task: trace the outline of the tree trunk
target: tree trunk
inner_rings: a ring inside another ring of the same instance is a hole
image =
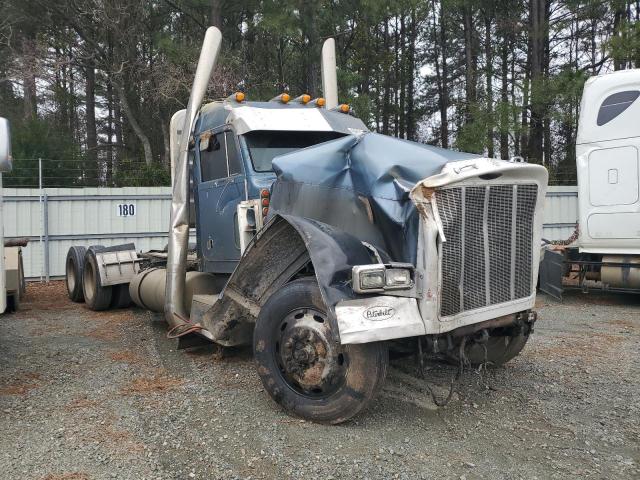
[[[97,138],[96,125],[95,102],[95,71],[93,63],[91,63],[86,67],[85,74],[86,78],[85,93],[85,110],[86,134],[87,158],[92,162],[93,166],[97,163]]]
[[[222,32],[222,0],[211,0],[210,19],[210,25],[219,28]]]
[[[530,96],[530,80],[531,70],[530,65],[531,55],[528,53],[525,69],[525,76],[523,82],[523,97],[522,110],[521,125],[520,148],[520,155],[526,159],[528,158],[529,130],[529,126]],[[515,96],[511,97],[515,99]]]
[[[531,77],[531,115],[528,148],[528,160],[533,163],[543,163],[543,155],[544,119],[546,112],[546,107],[544,83],[544,70],[546,38],[548,33],[547,24],[547,0],[530,0],[530,28],[531,50],[530,55]]]
[[[493,118],[494,114],[493,109],[493,57],[491,31],[492,24],[493,12],[488,9],[485,13],[485,50],[486,72],[486,105],[487,111],[486,113],[488,118],[487,123],[487,143],[488,157],[493,158],[495,154],[494,147],[494,141]]]
[[[321,52],[317,21],[318,19],[317,11],[318,5],[312,0],[302,0],[300,9],[301,17],[302,33],[306,43],[307,54],[303,56],[303,62],[306,79],[306,83],[305,87],[307,92],[315,92],[319,91],[318,85],[319,83],[320,71],[318,61]]]
[[[23,115],[25,120],[34,120],[37,116],[37,101],[36,78],[36,38],[35,31],[31,29],[27,29],[24,33],[22,39],[21,52],[24,63],[22,75],[23,87]]]
[[[477,102],[477,75],[476,71],[477,59],[475,52],[475,41],[473,13],[468,5],[464,5],[463,10],[464,36],[465,58],[465,90],[466,95],[465,116],[465,124],[472,123],[472,112]]]
[[[509,131],[508,104],[509,100],[508,95],[508,61],[509,43],[506,37],[503,40],[501,47],[501,97],[500,120],[500,157],[505,160],[509,158]]]
[[[385,75],[384,89],[382,111],[382,129],[381,133],[385,135],[389,135],[390,129],[390,125],[389,121],[391,114],[390,102],[391,86],[391,75],[388,71],[386,77]],[[388,41],[389,33],[388,24],[389,20],[385,17],[384,21],[383,40],[383,47],[385,55],[388,53],[389,49]]]
[[[72,51],[72,46],[69,46],[67,53],[67,61],[69,64],[68,103],[68,117],[69,121],[68,125],[69,131],[75,142],[81,144],[82,140],[79,138],[77,125],[79,125],[77,117],[77,112],[76,103],[77,99],[76,94],[76,84]]]
[[[170,131],[170,119],[165,117],[159,109],[158,113],[158,117],[160,121],[163,143],[164,150],[163,157],[163,162],[170,170],[171,164]]]
[[[408,60],[406,56],[405,45],[406,47],[405,28],[405,19],[404,14],[400,14],[400,29],[398,35],[398,23],[396,19],[396,70],[399,74],[397,81],[399,92],[398,124],[397,128],[398,136],[401,138],[406,138],[406,75]]]
[[[439,100],[438,104],[440,113],[440,120],[441,124],[440,131],[440,139],[442,148],[448,149],[449,145],[448,115],[449,101],[447,54],[446,21],[443,7],[440,4],[439,21],[439,27],[438,34],[440,54],[442,58],[441,67],[441,73],[438,77],[439,89]],[[436,52],[436,71],[438,75],[438,52]],[[435,9],[435,0],[434,2],[434,11]]]
[[[625,2],[618,0],[614,1],[615,5],[616,5],[614,15],[614,29],[613,33],[614,37],[619,37],[621,34],[621,29],[626,12],[625,11]],[[615,52],[613,60],[614,66],[614,70],[620,70],[624,69],[626,65],[626,61],[622,58],[620,56],[619,52]]]
[[[114,86],[127,119],[133,131],[141,143],[143,147],[145,163],[150,166],[153,162],[153,156],[150,142],[148,137],[143,131],[132,110],[122,85],[117,82],[114,82]]]
[[[406,138],[409,140],[416,140],[415,98],[414,100],[415,90],[415,82],[416,58],[415,60],[417,32],[416,25],[417,21],[415,8],[411,11],[409,31],[407,59],[408,64],[407,71],[407,87],[406,124]]]
[[[521,147],[522,123],[519,124],[518,110],[514,107],[517,105],[516,88],[516,55],[512,53],[510,64],[511,81],[510,86],[510,95],[512,110],[512,123],[514,131],[513,140],[513,153],[515,157],[521,155]],[[526,101],[524,101],[522,107],[522,121],[526,120]],[[523,85],[528,87],[528,82]],[[513,46],[512,41],[509,46]]]
[[[107,111],[108,109],[107,122],[107,150],[106,173],[107,184],[112,186],[113,170],[113,166],[115,162],[115,153],[113,145],[114,129],[114,107],[113,90],[111,82],[107,81],[106,89]]]

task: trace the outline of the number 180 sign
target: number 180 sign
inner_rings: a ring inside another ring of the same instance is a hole
[[[117,216],[122,217],[126,217],[135,216],[136,211],[136,207],[134,203],[131,203],[127,204],[118,204],[117,207]]]

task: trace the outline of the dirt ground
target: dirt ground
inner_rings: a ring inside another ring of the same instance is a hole
[[[166,339],[162,318],[137,309],[95,313],[68,301],[63,283],[31,284],[20,313],[0,316],[0,479],[73,480],[104,479],[262,479],[395,479],[640,478],[640,297],[572,294],[561,303],[544,296],[539,297],[539,320],[534,334],[522,355],[506,366],[482,376],[475,372],[467,372],[451,405],[438,409],[425,392],[425,381],[417,378],[413,363],[407,360],[394,362],[384,389],[372,407],[351,422],[340,426],[321,426],[287,416],[266,395],[255,372],[249,349],[228,350],[221,356],[212,347],[190,352],[176,351],[174,342]],[[451,366],[429,365],[429,379],[441,395],[453,371]]]

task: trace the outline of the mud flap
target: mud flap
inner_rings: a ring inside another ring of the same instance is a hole
[[[177,349],[179,350],[205,346],[211,345],[211,341],[204,337],[196,333],[192,333],[179,337],[178,338],[178,344]]]
[[[562,300],[563,289],[562,282],[564,267],[564,261],[565,257],[563,253],[550,250],[546,250],[540,265],[539,276],[539,286],[540,290],[559,300]]]

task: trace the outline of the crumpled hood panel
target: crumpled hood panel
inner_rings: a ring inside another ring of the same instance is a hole
[[[270,214],[294,215],[314,219],[336,227],[374,245],[388,254],[387,260],[415,263],[416,255],[416,242],[419,222],[415,206],[409,198],[409,192],[421,180],[439,173],[446,163],[481,157],[474,155],[452,151],[373,133],[364,133],[360,135],[352,135],[304,149],[276,158],[273,163],[277,178],[273,188]]]

